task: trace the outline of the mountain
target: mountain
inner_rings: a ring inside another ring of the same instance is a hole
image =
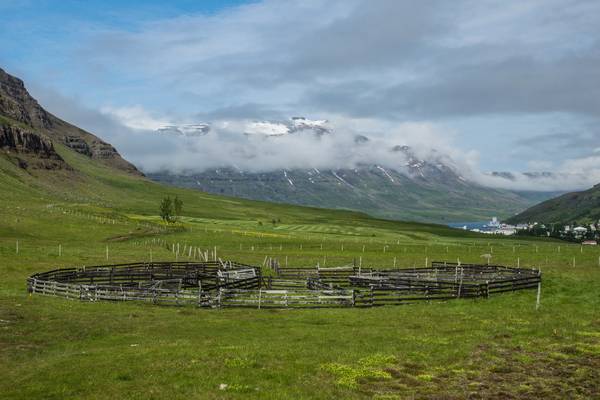
[[[166,171],[146,174],[150,178],[159,182],[181,187],[193,188],[207,192],[250,199],[333,208],[360,210],[379,217],[441,223],[486,220],[493,216],[508,217],[548,197],[538,192],[515,192],[485,187],[465,179],[452,167],[445,164],[442,158],[433,161],[418,159],[408,146],[397,146],[391,149],[406,160],[402,170],[387,168],[380,165],[363,165],[350,169],[282,169],[266,172],[254,172],[233,168],[218,168],[200,172],[188,171],[177,173]],[[357,136],[354,141],[359,143],[370,140],[366,136]]]
[[[164,168],[156,172],[146,171],[147,176],[153,180],[175,186],[193,188],[207,192],[243,198],[293,204],[364,211],[372,215],[385,218],[442,223],[487,220],[494,216],[508,217],[551,197],[554,193],[515,191],[489,188],[465,179],[449,157],[435,152],[420,158],[414,149],[405,145],[384,143],[361,134],[355,134],[350,140],[332,139],[334,143],[344,147],[345,154],[356,159],[378,159],[379,154],[388,162],[376,163],[364,162],[353,167],[327,168],[272,168],[259,172],[238,167],[233,159],[216,168],[190,168],[175,172]],[[313,149],[318,148],[324,138],[335,138],[336,132],[328,121],[297,117],[282,121],[255,121],[236,126],[239,135],[244,135],[251,139],[260,139],[259,144],[273,144],[288,137],[297,136]],[[170,134],[181,138],[188,145],[203,147],[203,143],[214,143],[222,131],[208,123],[197,125],[168,126],[157,131],[161,134]],[[259,156],[251,153],[257,142],[253,140],[243,150],[250,160],[259,160]],[[197,134],[195,127],[200,125],[202,134]],[[229,129],[227,135],[236,135]]]
[[[560,196],[543,202],[509,219],[507,221],[513,223],[526,222],[565,223],[570,223],[574,221],[582,222],[595,222],[600,220],[600,183],[589,190],[569,193]]]
[[[0,68],[0,147],[5,157],[15,164],[26,170],[60,169],[71,170],[70,166],[65,161],[56,151],[56,145],[63,145],[91,159],[96,160],[108,166],[136,175],[142,175],[135,166],[123,159],[114,147],[94,135],[64,121],[43,109],[35,99],[28,93],[22,80],[10,75]]]

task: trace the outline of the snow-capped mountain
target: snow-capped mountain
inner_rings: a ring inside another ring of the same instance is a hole
[[[308,131],[310,131],[316,134],[320,135],[332,133],[332,130],[327,120],[311,120],[304,117],[293,117],[291,120],[291,124],[288,124],[290,133]]]
[[[282,123],[263,121],[248,123],[245,128],[243,133],[247,135],[253,135],[276,136],[280,136],[289,134],[290,130],[286,124]]]
[[[152,179],[173,185],[194,188],[208,192],[252,199],[333,208],[343,208],[364,211],[381,217],[440,222],[486,220],[494,216],[507,217],[525,209],[541,199],[539,194],[520,193],[484,187],[463,177],[451,158],[435,151],[429,151],[425,157],[406,144],[393,145],[366,134],[356,134],[348,140],[342,141],[345,153],[355,161],[351,167],[346,163],[338,168],[289,168],[273,167],[267,172],[248,170],[231,163],[204,169],[192,168],[175,173],[168,171],[146,174]],[[228,136],[238,134],[250,139],[262,137],[272,145],[269,149],[276,152],[285,144],[277,138],[295,135],[305,135],[307,141],[320,149],[331,140],[337,145],[336,133],[327,121],[295,117],[284,121],[217,122],[214,126],[206,124],[166,127],[159,133],[181,136],[198,136],[198,144],[206,139],[204,135],[219,135],[223,126],[227,128]],[[249,151],[253,146],[242,141],[240,146]],[[258,159],[256,154],[248,154],[253,161]]]
[[[171,125],[163,126],[156,131],[161,134],[190,137],[203,136],[209,133],[210,129],[210,124],[199,123],[197,124]]]
[[[293,117],[286,121],[250,121],[242,124],[240,128],[240,133],[246,135],[279,136],[302,133],[311,133],[317,136],[332,133],[332,129],[327,120],[313,120],[303,117]],[[158,129],[156,133],[190,137],[197,136],[203,136],[211,132],[211,125],[206,123],[200,123],[196,124],[183,124],[179,125],[175,124],[165,126]],[[221,123],[227,125],[227,121]]]

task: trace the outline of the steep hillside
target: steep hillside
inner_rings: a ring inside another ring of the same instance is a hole
[[[579,192],[568,193],[558,197],[541,203],[507,220],[512,223],[523,222],[567,223],[575,221],[582,222],[590,222],[600,220],[600,184],[588,190]]]
[[[33,142],[46,143],[50,148],[54,144],[63,144],[77,152],[112,167],[137,175],[141,174],[134,166],[122,158],[114,147],[94,135],[68,123],[60,119],[43,109],[33,97],[28,93],[22,80],[10,75],[0,68],[0,124],[5,127],[9,126],[12,132],[8,133],[4,130],[4,142],[0,144],[0,149],[12,152],[14,160],[18,159],[23,161],[27,158],[31,160],[36,157],[37,149],[28,145],[16,147],[12,146],[8,136],[27,138],[27,143],[32,144]],[[32,163],[22,162],[20,167],[39,166],[37,162]],[[46,158],[47,152],[43,151],[40,156]],[[26,158],[15,154],[27,154]],[[43,163],[47,167],[52,167],[50,163]],[[16,128],[21,133],[14,133]],[[63,166],[58,164],[54,166]]]

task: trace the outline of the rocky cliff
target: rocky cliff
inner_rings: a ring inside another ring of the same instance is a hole
[[[60,155],[56,152],[52,143],[50,140],[35,132],[25,130],[19,127],[4,122],[0,124],[0,149],[9,159],[20,167],[26,169],[69,169],[69,167]]]
[[[40,143],[47,142],[52,146],[52,142],[64,144],[75,151],[112,167],[137,175],[142,175],[135,166],[123,159],[114,147],[94,135],[64,121],[48,112],[29,94],[22,80],[11,75],[0,69],[0,116],[4,116],[4,125],[18,126],[26,136],[37,135],[40,139]],[[29,155],[34,156],[35,152],[29,150]],[[28,143],[32,143],[33,139],[30,139]],[[6,138],[8,144],[8,133]],[[43,153],[39,156],[43,158]]]

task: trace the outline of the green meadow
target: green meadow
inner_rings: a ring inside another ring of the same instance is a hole
[[[77,171],[40,172],[34,177],[0,159],[0,377],[0,398],[13,399],[282,399],[286,398],[415,399],[597,398],[600,391],[600,249],[546,240],[484,236],[438,226],[374,219],[360,213],[270,204],[215,196],[162,186],[143,179],[128,177],[59,147],[60,152]],[[281,310],[175,308],[141,303],[88,303],[27,294],[25,281],[32,273],[62,267],[141,261],[189,260],[190,247],[216,253],[218,257],[260,266],[271,256],[283,266],[337,266],[355,263],[370,267],[414,267],[433,261],[485,262],[481,255],[490,254],[492,263],[542,269],[543,279],[540,310],[535,310],[536,291],[524,291],[475,300],[459,300],[363,309]],[[175,194],[184,200],[184,218],[174,226],[163,225],[157,214],[161,197]]]

